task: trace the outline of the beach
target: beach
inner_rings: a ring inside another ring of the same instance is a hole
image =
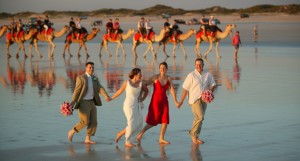
[[[165,138],[172,143],[168,145],[158,145],[160,126],[155,127],[146,132],[142,140],[141,146],[125,149],[123,137],[117,145],[114,141],[117,132],[126,126],[126,121],[122,108],[125,95],[121,95],[118,99],[110,102],[104,102],[102,107],[98,107],[98,129],[93,139],[98,143],[93,145],[84,144],[85,130],[74,136],[72,144],[67,139],[67,133],[75,124],[78,120],[77,111],[71,116],[65,117],[60,114],[59,107],[63,101],[70,100],[74,89],[76,76],[84,72],[84,64],[88,61],[95,61],[95,74],[111,96],[128,77],[129,71],[134,67],[142,68],[144,80],[159,72],[158,64],[165,60],[169,65],[168,75],[172,76],[178,99],[182,92],[182,84],[187,74],[194,69],[195,51],[195,35],[184,41],[187,57],[185,57],[179,44],[176,49],[176,57],[166,58],[160,48],[156,60],[149,52],[145,59],[142,55],[148,45],[142,44],[137,47],[138,58],[134,59],[132,52],[132,36],[128,39],[123,41],[126,56],[122,55],[121,49],[115,56],[116,44],[108,43],[109,51],[114,55],[109,58],[104,50],[99,58],[99,48],[104,31],[104,25],[100,26],[101,31],[94,39],[86,43],[90,58],[85,57],[85,52],[81,49],[81,57],[77,58],[78,44],[71,44],[71,51],[74,57],[62,56],[64,45],[65,36],[54,39],[56,46],[53,60],[48,58],[48,44],[44,42],[39,42],[39,48],[43,56],[40,60],[34,50],[34,58],[24,59],[21,50],[20,58],[16,59],[17,43],[10,46],[11,58],[7,60],[4,35],[0,40],[0,95],[0,129],[0,154],[1,160],[9,161],[70,160],[166,160],[179,161],[183,160],[214,161],[224,160],[237,161],[270,160],[274,161],[299,160],[300,135],[299,99],[300,63],[300,31],[300,16],[280,14],[275,15],[261,14],[242,19],[237,15],[224,16],[219,14],[215,17],[221,20],[220,28],[224,29],[227,24],[236,24],[241,36],[242,44],[237,62],[233,58],[234,49],[231,45],[231,34],[220,42],[219,51],[222,58],[217,59],[214,48],[205,61],[205,69],[212,73],[216,80],[218,86],[215,92],[215,100],[208,105],[200,138],[206,142],[200,146],[193,145],[187,131],[192,126],[193,116],[187,99],[180,109],[176,108],[169,93],[170,115],[170,121]],[[139,17],[120,17],[122,28],[126,31],[136,27]],[[68,23],[68,17],[53,19],[54,27],[58,30]],[[151,21],[157,35],[164,21],[158,17],[151,17]],[[149,86],[150,93],[144,102],[143,117],[145,118],[153,89]],[[98,18],[94,17],[81,22],[91,31],[90,23],[94,20],[100,19],[106,22],[107,17]],[[191,28],[198,29],[199,25],[180,25],[180,29],[185,33]],[[171,18],[189,19],[197,16],[193,15],[185,15]],[[254,42],[253,28],[257,24],[258,38]],[[205,42],[200,46],[203,54],[208,48],[209,44]],[[172,44],[167,44],[167,51],[171,56]],[[29,43],[25,42],[26,51],[29,55]],[[1,19],[0,24],[7,24],[8,20]],[[158,47],[156,42],[153,47]]]

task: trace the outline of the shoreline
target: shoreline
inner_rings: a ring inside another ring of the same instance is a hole
[[[218,14],[214,15],[215,17],[221,21],[221,23],[232,22],[280,22],[278,23],[287,22],[300,22],[300,14],[291,15],[282,13],[273,14],[267,13],[260,13],[250,14],[250,18],[240,18],[239,13],[234,13],[236,14],[224,15],[220,15]],[[194,18],[199,18],[203,15],[199,14],[184,14],[186,15],[178,16],[172,16],[170,19],[169,17],[170,21],[171,21],[175,19],[182,19],[187,21],[188,20]],[[102,20],[105,24],[108,18],[114,18],[114,16],[112,16],[106,15],[108,16],[98,17],[88,17],[87,19],[83,19],[81,23],[90,23],[93,21],[98,20]],[[50,16],[50,20],[55,23],[68,23],[70,16],[60,15],[59,16],[52,18]],[[118,18],[123,22],[131,22],[135,23],[138,22],[139,18],[142,17],[142,16],[119,16]],[[153,21],[163,21],[163,19],[159,16],[143,16],[149,18]],[[9,17],[7,18],[0,19],[0,24],[2,25],[9,24],[10,19]],[[23,23],[27,23],[27,19],[23,18],[22,19]],[[43,17],[43,15],[39,13],[39,16]],[[206,15],[207,18],[210,15]],[[15,16],[15,22],[17,18]]]

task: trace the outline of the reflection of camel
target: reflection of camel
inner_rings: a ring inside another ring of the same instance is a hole
[[[30,52],[33,44],[34,44],[36,52],[39,54],[39,57],[42,57],[38,49],[38,41],[49,42],[49,46],[48,49],[51,57],[53,57],[54,50],[56,46],[53,41],[56,38],[63,36],[69,29],[69,27],[68,26],[64,26],[60,31],[56,31],[52,28],[49,28],[47,33],[45,33],[45,30],[43,30],[36,35],[32,40],[30,44]],[[51,49],[52,46],[52,51]]]
[[[63,57],[65,65],[67,76],[68,81],[66,82],[70,82],[68,86],[68,88],[70,88],[72,94],[74,92],[75,84],[76,84],[76,80],[77,76],[81,75],[85,73],[85,69],[82,64],[85,64],[86,64],[87,60],[86,58],[84,62],[84,63],[81,62],[80,57],[78,57],[78,61],[79,65],[71,65],[71,57],[69,57],[67,61],[65,57]]]
[[[111,35],[106,34],[103,36],[102,41],[100,45],[100,51],[99,55],[101,56],[101,52],[104,45],[104,47],[108,55],[111,56],[110,52],[108,50],[108,42],[115,43],[117,43],[118,44],[116,50],[116,57],[118,54],[118,50],[121,45],[122,51],[124,56],[126,55],[125,52],[124,47],[122,43],[122,41],[128,39],[134,32],[134,30],[133,29],[129,29],[127,33],[125,34],[121,34],[123,33],[117,34],[115,37],[114,34],[109,34]]]
[[[154,57],[155,55],[153,47],[153,43],[155,42],[159,42],[165,37],[165,33],[169,31],[165,29],[163,29],[161,30],[159,35],[155,35],[154,31],[153,33],[152,31],[149,35],[150,39],[141,37],[140,35],[139,37],[140,33],[136,32],[133,37],[133,44],[132,49],[135,57],[137,56],[136,49],[136,48],[140,43],[144,43],[148,44],[148,48],[147,49],[144,53],[143,56],[146,57],[146,55],[151,48],[151,50]]]
[[[83,46],[86,53],[86,56],[89,57],[89,55],[87,51],[87,48],[85,42],[90,40],[94,39],[100,30],[99,28],[93,28],[91,33],[87,35],[87,36],[84,40],[83,38],[81,39],[77,39],[72,36],[72,34],[68,35],[67,34],[67,38],[64,48],[63,57],[65,54],[66,49],[67,49],[70,56],[72,56],[72,54],[70,52],[70,44],[73,43],[79,43],[78,56],[80,56],[80,51],[82,47]]]
[[[196,30],[192,29],[190,29],[187,33],[178,35],[177,41],[172,39],[173,38],[166,38],[162,40],[157,47],[156,52],[155,52],[156,54],[158,50],[161,45],[163,44],[163,51],[166,56],[168,56],[166,52],[166,47],[167,43],[171,43],[174,44],[172,52],[172,56],[174,57],[175,56],[175,52],[177,44],[178,43],[179,43],[183,50],[184,54],[185,57],[186,55],[186,50],[183,44],[183,40],[184,41],[190,37],[192,35],[196,33]]]
[[[215,41],[216,43],[216,51],[217,57],[221,57],[219,55],[218,48],[220,40],[226,38],[230,33],[232,29],[236,27],[236,25],[232,24],[229,25],[228,24],[224,32],[216,31],[215,36],[210,36],[212,35],[208,32],[207,32],[205,37],[205,34],[204,36],[202,31],[197,34],[196,37],[196,41],[195,50],[196,56],[202,57],[200,50],[200,45],[202,41],[205,41],[210,43],[210,45],[209,49],[205,52],[204,57],[205,57],[211,52],[212,48],[212,45]]]
[[[30,29],[28,35],[24,30],[19,32],[18,36],[14,36],[10,33],[7,34],[6,39],[6,44],[7,54],[9,58],[11,56],[9,51],[9,47],[15,42],[19,44],[19,47],[17,52],[16,57],[19,57],[19,52],[22,48],[24,55],[24,57],[28,57],[27,56],[25,51],[24,42],[30,39],[36,34],[37,30],[35,29]]]
[[[39,64],[39,60],[34,61],[36,62],[30,62],[30,68],[32,72],[32,76],[30,80],[29,80],[31,84],[32,87],[37,87],[39,96],[41,97],[45,94],[49,97],[51,96],[54,86],[58,83],[59,83],[63,84],[65,88],[68,88],[69,87],[68,82],[64,77],[56,75],[55,72],[54,61],[49,60],[47,63],[49,64],[42,67]]]
[[[0,32],[0,38],[5,34],[8,28],[8,26],[7,25],[3,25],[2,27],[1,25]]]
[[[7,76],[1,75],[0,76],[0,83],[5,87],[10,87],[10,90],[11,88],[13,94],[24,94],[25,85],[28,77],[29,76],[25,71],[25,58],[22,63],[18,58],[18,65],[12,65],[11,65],[9,61],[11,59],[7,59]],[[18,69],[17,67],[18,66]],[[8,78],[5,78],[6,77]]]

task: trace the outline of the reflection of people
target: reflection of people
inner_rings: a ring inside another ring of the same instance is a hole
[[[232,45],[234,46],[235,50],[234,55],[234,59],[237,59],[238,49],[239,51],[239,46],[242,45],[239,34],[239,31],[236,31],[236,32],[232,39]]]
[[[159,68],[160,73],[151,77],[149,81],[146,82],[146,85],[153,84],[153,92],[147,115],[146,120],[147,125],[145,126],[139,134],[137,138],[138,142],[139,142],[146,131],[154,126],[157,126],[158,124],[162,124],[160,133],[159,142],[159,143],[164,144],[170,144],[170,142],[165,140],[164,138],[167,127],[169,123],[169,106],[167,94],[168,93],[166,93],[169,89],[176,105],[177,106],[178,104],[174,87],[171,77],[167,75],[166,74],[168,67],[167,62],[164,62],[160,63]]]
[[[86,65],[86,73],[76,78],[76,83],[74,91],[72,98],[71,105],[76,107],[74,108],[79,110],[78,111],[80,121],[68,132],[68,138],[72,143],[72,139],[75,132],[77,133],[81,131],[83,128],[87,126],[87,131],[85,141],[85,143],[97,143],[89,139],[95,134],[97,126],[97,112],[96,105],[101,107],[102,103],[101,100],[98,93],[99,93],[104,97],[106,101],[110,101],[111,99],[105,90],[100,83],[98,79],[98,78],[93,75],[94,71],[94,63],[92,62],[87,62]]]
[[[201,152],[199,148],[199,145],[197,144],[193,144],[191,148],[191,155],[192,161],[202,161],[203,160],[202,157]]]
[[[199,136],[201,131],[202,123],[204,119],[204,115],[206,110],[207,104],[201,100],[201,96],[203,91],[208,90],[214,91],[216,84],[214,79],[212,75],[208,72],[203,70],[204,64],[203,59],[199,58],[198,57],[195,61],[195,70],[189,73],[186,78],[182,86],[183,90],[181,99],[179,103],[179,107],[181,106],[187,94],[188,94],[188,102],[194,115],[194,119],[192,127],[189,132],[190,135],[193,143],[196,144],[201,144],[205,143],[203,141],[199,139]]]
[[[133,143],[133,137],[135,137],[142,128],[143,121],[141,107],[141,102],[145,99],[148,94],[148,90],[147,88],[143,83],[141,77],[142,79],[142,74],[140,69],[138,68],[133,68],[129,74],[129,80],[125,81],[124,82],[121,88],[117,91],[115,93],[112,97],[112,99],[115,99],[125,91],[126,91],[126,97],[123,106],[123,110],[127,120],[127,125],[124,129],[117,133],[117,136],[115,140],[117,142],[124,134],[126,139],[125,143],[125,146],[130,147],[136,146]]]
[[[137,148],[127,147],[125,147],[124,152],[120,149],[118,145],[116,147],[116,151],[118,155],[120,158],[120,160],[135,160],[146,159],[146,160],[150,158],[151,157],[147,154],[145,152],[140,144],[136,146],[138,147]]]
[[[240,67],[236,58],[233,69],[233,80],[238,84],[239,84],[240,78]]]

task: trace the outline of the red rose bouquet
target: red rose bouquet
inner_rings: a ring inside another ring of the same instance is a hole
[[[214,100],[214,96],[212,91],[208,90],[207,90],[203,92],[201,96],[202,101],[206,103],[210,103]]]
[[[69,116],[73,114],[73,108],[69,102],[67,101],[64,102],[64,103],[60,105],[60,110],[61,114],[65,116]]]

